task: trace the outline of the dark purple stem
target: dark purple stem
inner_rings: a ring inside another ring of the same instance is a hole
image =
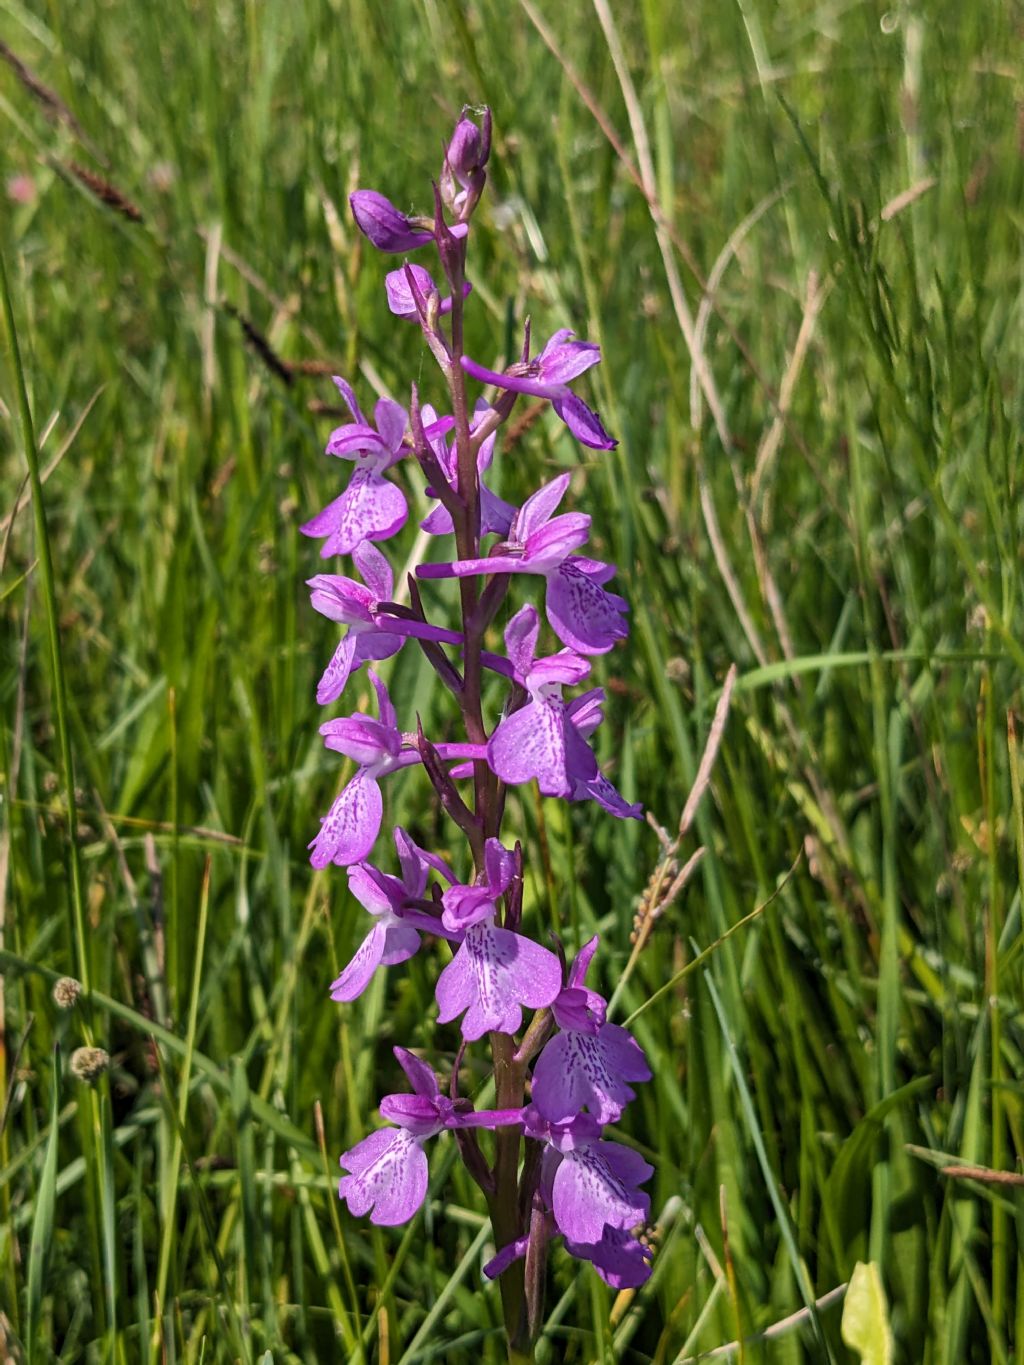
[[[469,745],[431,745],[419,729],[417,751],[445,810],[464,833],[471,847],[477,875],[483,875],[486,839],[499,837],[505,790],[486,762],[487,731],[482,710],[483,642],[486,631],[500,609],[511,580],[499,574],[481,591],[477,577],[459,579],[462,626],[462,672],[461,679],[436,642],[420,638],[421,647],[458,703]],[[418,289],[412,271],[405,272],[426,339],[448,383],[454,420],[455,488],[439,476],[439,461],[426,438],[416,392],[412,404],[413,446],[418,459],[453,522],[458,558],[477,559],[481,553],[481,506],[477,459],[482,441],[508,418],[516,395],[502,393],[476,432],[472,432],[462,359],[464,352],[464,297],[466,237],[455,238],[445,222],[440,192],[435,184],[434,236],[451,294],[450,341],[439,346],[436,317]],[[466,1167],[487,1196],[496,1243],[500,1247],[518,1240],[525,1228],[533,1189],[529,1189],[525,1208],[520,1197],[519,1163],[523,1131],[519,1123],[495,1128],[495,1165],[488,1170],[472,1135],[456,1133]],[[525,1267],[521,1261],[513,1264],[499,1278],[510,1361],[531,1361],[533,1332],[528,1318]],[[521,1111],[524,1099],[526,1067],[517,1054],[515,1037],[494,1032],[491,1037],[497,1109],[511,1113]],[[474,759],[474,803],[470,810],[440,762],[461,747]],[[517,895],[506,896],[506,922],[517,920],[521,893],[521,861]],[[411,584],[411,619],[427,623],[416,588]]]

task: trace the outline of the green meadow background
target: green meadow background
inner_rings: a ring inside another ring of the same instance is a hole
[[[715,0],[290,0],[0,0],[0,237],[22,364],[5,341],[0,369],[1,795],[0,1358],[19,1361],[501,1361],[499,1296],[480,1271],[491,1249],[480,1198],[439,1139],[426,1209],[406,1230],[353,1221],[335,1195],[338,1155],[373,1128],[378,1096],[400,1087],[395,1042],[451,1063],[458,1032],[434,1022],[438,948],[385,975],[352,1007],[331,1004],[326,988],[365,930],[341,869],[314,875],[304,848],[348,770],[321,746],[313,688],[338,632],[310,609],[304,581],[323,566],[297,525],[340,491],[346,471],[324,456],[336,366],[362,395],[441,396],[417,332],[385,311],[385,261],[356,236],[345,196],[364,185],[420,211],[462,102],[491,105],[497,134],[488,193],[473,229],[467,349],[485,364],[511,358],[527,313],[539,338],[566,324],[602,344],[605,362],[580,385],[621,443],[608,455],[581,449],[547,411],[495,463],[495,484],[514,502],[562,469],[633,606],[631,639],[594,667],[611,700],[596,745],[605,770],[673,836],[731,664],[739,675],[715,773],[694,825],[666,856],[654,828],[516,791],[505,829],[527,849],[527,912],[539,934],[557,926],[570,950],[599,930],[601,985],[644,1045],[655,1075],[613,1133],[652,1160],[653,1279],[622,1297],[556,1249],[538,1358],[548,1362],[1024,1362],[1021,761],[1024,70],[1020,5]],[[412,646],[384,668],[404,725],[452,735],[446,700]],[[389,780],[386,813],[433,848],[459,853],[420,773]],[[53,587],[31,503],[18,381],[24,375],[38,446]],[[862,1325],[879,1352],[843,1344],[843,1290],[859,1262],[869,1265]],[[71,1075],[70,1054],[85,1043],[108,1050],[111,1070],[91,1086]],[[703,858],[675,901],[651,918],[673,871],[702,846]],[[51,987],[65,973],[89,985],[75,1008],[58,1009]],[[414,552],[417,516],[390,549],[398,571]],[[364,673],[330,715],[369,704]],[[445,589],[429,599],[442,621],[454,602]]]

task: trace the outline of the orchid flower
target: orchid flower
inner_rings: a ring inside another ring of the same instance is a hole
[[[348,867],[349,888],[357,900],[375,919],[375,923],[350,961],[331,986],[331,998],[337,1001],[352,1001],[365,990],[378,966],[392,966],[410,958],[420,948],[421,930],[449,936],[436,919],[410,908],[408,903],[422,899],[431,869],[452,883],[454,876],[443,860],[419,847],[400,826],[393,831],[401,872],[400,878],[389,875],[365,862]]]
[[[503,1126],[521,1121],[522,1110],[474,1111],[441,1095],[435,1073],[425,1062],[399,1046],[393,1050],[412,1087],[412,1093],[388,1095],[380,1103],[380,1113],[397,1126],[376,1131],[341,1156],[340,1165],[346,1173],[339,1182],[339,1194],[355,1217],[370,1213],[370,1222],[383,1226],[394,1226],[408,1221],[417,1212],[425,1197],[428,1181],[428,1165],[424,1146],[427,1140],[446,1129]]]
[[[417,577],[431,579],[501,573],[530,573],[544,576],[547,586],[545,608],[549,623],[561,641],[582,654],[605,653],[628,632],[622,614],[629,609],[623,598],[604,590],[603,584],[616,573],[614,567],[572,553],[588,539],[590,516],[576,513],[554,514],[568,487],[570,476],[567,472],[548,483],[528,498],[511,523],[507,539],[493,549],[489,557],[417,566]]]
[[[463,369],[480,382],[518,393],[549,399],[556,412],[572,433],[582,444],[595,449],[611,450],[618,444],[604,429],[597,414],[569,389],[569,382],[600,361],[600,348],[594,343],[570,340],[574,334],[571,329],[560,329],[551,336],[541,353],[534,360],[516,363],[503,373],[492,371],[463,356],[461,362]]]
[[[552,1123],[568,1122],[585,1108],[602,1124],[616,1121],[635,1093],[626,1082],[650,1080],[651,1072],[644,1054],[627,1030],[606,1020],[606,1003],[600,995],[585,988],[585,975],[599,941],[595,935],[578,954],[566,987],[553,1002],[552,1010],[560,1031],[545,1047],[534,1066],[532,1096],[538,1112]]]
[[[489,1032],[515,1033],[521,1025],[522,1005],[536,1010],[552,1003],[561,986],[562,976],[558,957],[526,937],[495,925],[498,899],[512,882],[512,855],[495,839],[487,840],[484,881],[475,887],[454,886],[444,893],[444,924],[450,929],[464,929],[464,936],[455,958],[443,970],[435,987],[440,1023],[448,1022],[465,1013],[461,1032],[467,1041],[474,1041]]]
[[[381,397],[374,408],[375,425],[370,424],[360,409],[353,390],[343,379],[335,375],[334,380],[355,421],[335,429],[328,442],[326,453],[354,461],[356,466],[346,491],[299,529],[308,536],[326,538],[320,554],[325,558],[337,554],[351,554],[363,540],[379,541],[392,537],[404,524],[409,512],[402,490],[382,476],[404,453],[404,437],[408,421],[405,409],[391,399]]]

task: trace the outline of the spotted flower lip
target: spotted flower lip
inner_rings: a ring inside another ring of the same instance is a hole
[[[571,329],[560,329],[551,336],[539,356],[531,361],[518,362],[502,373],[487,369],[466,356],[460,358],[461,367],[477,381],[507,390],[550,400],[557,414],[580,442],[590,448],[608,450],[615,448],[618,443],[604,428],[598,415],[570,390],[569,383],[601,360],[600,349],[595,343],[569,340],[575,335]]]
[[[600,1138],[601,1124],[583,1113],[564,1126],[538,1123],[533,1105],[524,1112],[525,1131],[548,1144],[543,1160],[542,1184],[553,1212],[556,1225],[568,1242],[591,1244],[601,1241],[606,1227],[628,1230],[646,1221],[650,1211],[650,1196],[638,1188],[653,1174],[653,1167],[630,1147]]]
[[[601,1124],[615,1122],[635,1095],[628,1082],[649,1080],[652,1074],[642,1050],[626,1029],[606,1021],[606,1002],[597,992],[586,990],[585,974],[598,944],[596,935],[578,954],[566,986],[551,1006],[560,1032],[548,1042],[534,1066],[532,1100],[541,1116],[553,1123],[568,1123],[586,1108]]]
[[[491,1032],[515,1034],[521,1025],[523,1006],[538,1010],[550,1004],[560,987],[561,967],[556,956],[527,937],[486,923],[475,924],[468,929],[456,956],[442,971],[436,986],[439,1022],[445,1023],[465,1014],[461,1027],[465,1041],[474,1041]]]
[[[561,966],[556,956],[531,940],[511,930],[494,926],[498,898],[510,887],[515,871],[514,856],[495,839],[488,839],[485,849],[485,871],[478,883],[470,886],[455,884],[444,893],[442,923],[451,930],[464,930],[462,943],[454,959],[443,969],[436,986],[439,1022],[446,1023],[463,1014],[462,1034],[470,1042],[489,1032],[513,1033],[520,1027],[523,1005],[536,1010],[552,1003],[562,984]]]
[[[514,679],[528,692],[528,702],[502,719],[488,741],[487,756],[491,769],[505,782],[517,784],[536,779],[542,794],[577,800],[592,799],[618,818],[640,818],[641,806],[628,804],[598,769],[596,758],[576,724],[573,705],[562,700],[562,685],[580,683],[590,673],[587,661],[569,649],[543,659],[534,657],[540,630],[536,609],[527,603],[509,623],[504,636]],[[596,725],[592,694],[587,694],[582,712],[592,730]]]

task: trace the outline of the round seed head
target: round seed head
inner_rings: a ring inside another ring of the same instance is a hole
[[[69,1064],[71,1072],[77,1079],[90,1084],[96,1081],[102,1073],[108,1069],[110,1061],[109,1053],[102,1048],[85,1046],[77,1049],[72,1053]]]

